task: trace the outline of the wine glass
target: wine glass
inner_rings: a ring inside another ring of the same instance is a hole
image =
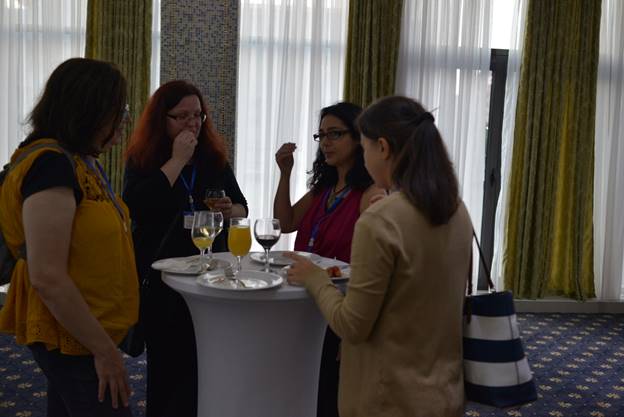
[[[280,223],[278,219],[270,218],[263,218],[255,220],[254,229],[254,233],[256,241],[264,248],[265,254],[265,263],[264,272],[270,272],[270,263],[269,254],[270,250],[279,240],[281,233]]]
[[[248,218],[234,217],[230,219],[230,226],[228,234],[228,244],[230,252],[237,258],[237,268],[236,273],[239,273],[241,269],[241,257],[247,255],[251,246],[250,223]]]
[[[226,196],[225,190],[221,189],[208,188],[205,193],[204,202],[210,211],[215,211],[215,205],[218,201]]]
[[[209,267],[212,260],[212,254],[211,247],[216,237],[223,229],[223,216],[221,212],[203,211],[194,211],[193,222],[191,233],[192,241],[200,251],[200,261],[204,265]]]

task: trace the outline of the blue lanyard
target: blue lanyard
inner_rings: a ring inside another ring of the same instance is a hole
[[[180,176],[182,180],[183,184],[187,191],[188,195],[189,207],[192,212],[196,211],[195,210],[194,201],[192,194],[193,189],[195,184],[196,176],[196,167],[197,166],[193,165],[193,169],[192,171],[190,185],[189,184],[184,177],[184,176],[181,172]]]
[[[330,217],[331,213],[335,210],[342,200],[348,195],[351,190],[350,187],[346,187],[342,192],[337,195],[335,199],[332,203],[330,207],[326,209],[325,214],[318,218],[312,227],[309,240],[307,246],[307,252],[313,252],[314,243],[319,232],[321,223]],[[329,188],[325,193],[322,200],[323,207],[327,207],[326,206],[330,191]]]
[[[99,178],[104,181],[106,187],[106,191],[109,198],[117,210],[124,226],[124,229],[127,229],[124,218],[124,214],[123,210],[119,204],[117,200],[110,181],[105,171],[99,162],[95,160],[95,167],[86,157],[82,157],[83,161],[87,164],[89,168],[97,174],[99,171]]]

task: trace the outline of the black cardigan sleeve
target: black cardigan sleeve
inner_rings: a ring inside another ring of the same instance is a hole
[[[124,179],[124,187],[122,196],[129,208],[133,220],[140,224],[152,224],[159,223],[173,217],[179,209],[178,204],[179,200],[176,196],[176,189],[170,185],[169,181],[165,174],[159,169],[146,172],[139,171],[130,164],[126,167]]]
[[[149,267],[156,257],[168,257],[167,253],[157,254],[156,252],[162,240],[167,229],[178,216],[184,196],[179,196],[179,187],[171,186],[168,179],[160,169],[145,171],[136,168],[129,162],[126,167],[124,178],[124,187],[122,196],[130,211],[133,225],[133,234],[135,253],[138,271],[142,276],[151,271]]]
[[[233,204],[241,204],[245,209],[247,216],[249,212],[248,208],[247,201],[242,192],[235,177],[234,173],[230,165],[228,163],[224,170],[223,179],[224,185],[224,189],[227,196],[229,196]]]

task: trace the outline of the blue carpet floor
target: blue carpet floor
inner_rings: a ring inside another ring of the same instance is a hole
[[[471,403],[467,403],[465,415],[473,417],[482,416],[591,417],[624,416],[624,315],[546,314],[520,314],[518,318],[524,341],[525,349],[535,377],[539,398],[536,402],[519,408],[500,410]],[[0,417],[37,417],[45,415],[45,379],[26,348],[16,345],[10,336],[0,335]],[[131,403],[135,416],[143,416],[145,407],[145,357],[135,359],[127,358],[127,365],[134,393]]]

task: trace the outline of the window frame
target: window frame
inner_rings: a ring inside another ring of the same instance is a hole
[[[482,217],[480,239],[481,248],[487,268],[491,272],[494,247],[494,236],[496,212],[501,186],[501,159],[502,133],[505,98],[505,90],[507,75],[507,68],[509,51],[505,49],[492,49],[490,62],[491,84],[486,149],[486,157],[484,177],[484,187]],[[477,290],[488,290],[487,274],[484,268],[483,262],[480,262],[477,286]]]

